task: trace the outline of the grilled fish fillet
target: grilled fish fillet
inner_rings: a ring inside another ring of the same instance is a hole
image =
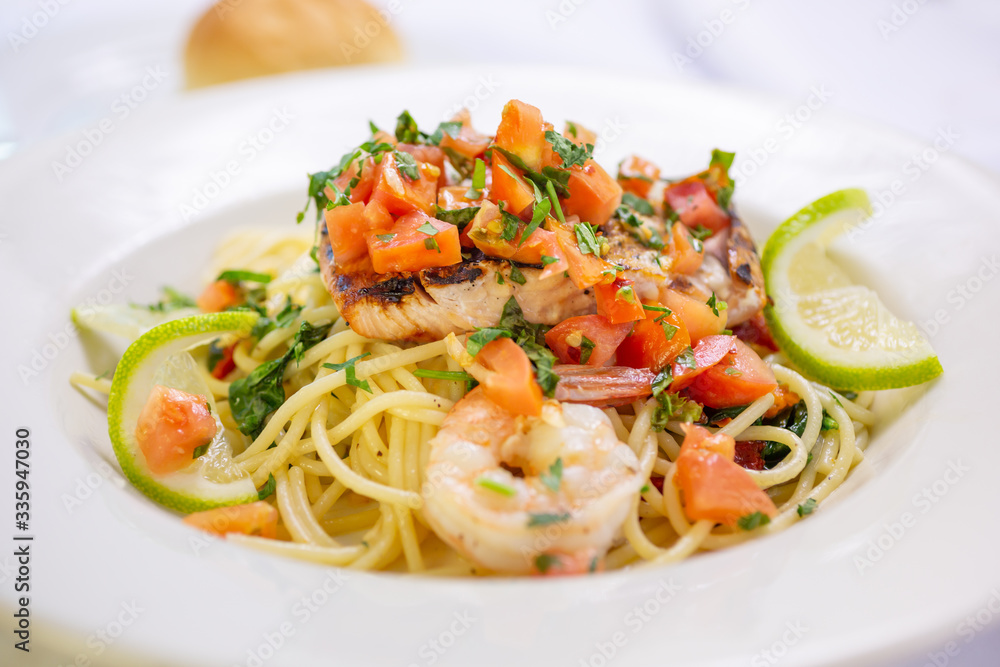
[[[367,258],[345,267],[336,267],[326,227],[323,223],[318,255],[323,279],[339,311],[357,333],[371,338],[425,342],[498,324],[505,303],[513,295],[528,321],[553,325],[569,317],[596,313],[594,290],[577,288],[568,278],[558,275],[541,280],[542,267],[518,265],[526,283],[522,285],[510,280],[511,265],[508,261],[491,258],[473,249],[471,258],[452,266],[419,271],[382,274],[374,273]],[[657,300],[660,288],[669,287],[704,299],[713,292],[729,304],[729,325],[734,325],[749,319],[763,307],[765,296],[759,258],[746,226],[733,214],[731,228],[710,239],[702,268],[692,276],[672,275],[668,263],[657,259],[660,253],[641,245],[619,221],[613,219],[602,228],[612,248],[605,259],[624,268],[624,275],[633,281],[641,299]]]

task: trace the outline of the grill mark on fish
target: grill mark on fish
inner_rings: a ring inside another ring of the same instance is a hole
[[[424,285],[446,285],[457,284],[478,279],[485,273],[481,268],[463,262],[459,264],[451,266],[424,270],[421,277]]]
[[[325,284],[341,314],[360,335],[390,340],[430,341],[498,323],[505,303],[513,294],[528,321],[553,324],[574,316],[596,313],[596,304],[592,289],[580,290],[561,274],[541,280],[542,266],[516,264],[526,281],[522,286],[510,280],[511,262],[485,256],[477,248],[466,252],[466,259],[457,265],[381,275],[374,272],[367,258],[347,267],[336,268],[325,224],[320,229],[319,263]],[[623,275],[633,281],[641,299],[657,299],[661,285],[704,299],[714,290],[729,306],[729,322],[732,326],[752,317],[763,307],[765,296],[759,260],[750,233],[734,213],[731,226],[718,240],[719,253],[706,256],[702,268],[693,276],[674,275],[658,261],[659,251],[643,246],[619,220],[611,220],[601,228],[611,248],[605,259],[624,268]]]

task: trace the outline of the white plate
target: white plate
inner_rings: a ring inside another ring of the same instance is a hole
[[[12,444],[15,426],[32,431],[32,637],[67,653],[134,664],[221,665],[394,664],[398,665],[543,664],[578,665],[631,664],[768,664],[777,656],[791,664],[867,663],[928,648],[951,637],[964,615],[984,608],[1000,578],[995,519],[1000,490],[991,471],[1000,469],[1000,453],[986,419],[1000,402],[995,346],[999,280],[992,250],[1000,246],[1000,189],[994,177],[888,130],[820,111],[798,109],[801,128],[782,120],[796,105],[729,90],[689,85],[662,85],[565,70],[463,68],[446,70],[371,70],[308,74],[221,88],[145,107],[115,125],[81,163],[59,181],[53,167],[84,134],[58,140],[0,166],[0,272],[8,306],[2,334],[11,369],[3,391],[5,442]],[[556,123],[568,117],[606,134],[599,158],[607,165],[638,151],[677,175],[699,169],[714,146],[737,151],[742,178],[735,201],[761,241],[779,221],[819,195],[851,185],[897,199],[862,236],[839,247],[853,275],[876,288],[896,314],[921,322],[942,320],[932,338],[946,374],[878,434],[852,486],[809,519],[775,536],[671,566],[560,580],[440,580],[338,571],[282,559],[215,542],[203,548],[198,535],[130,488],[104,464],[107,438],[101,410],[67,385],[68,372],[86,365],[81,341],[67,329],[69,309],[88,299],[149,302],[163,283],[193,290],[212,247],[228,229],[244,226],[293,227],[308,171],[327,168],[366,134],[369,117],[385,128],[405,106],[428,128],[467,98],[482,129],[495,127],[502,104],[513,96],[532,102]],[[12,473],[3,472],[3,503],[12,505]],[[211,201],[185,221],[198,190]],[[10,576],[1,587],[4,607],[14,604]],[[932,163],[924,172],[910,160],[923,151]],[[21,379],[34,362],[38,375]]]

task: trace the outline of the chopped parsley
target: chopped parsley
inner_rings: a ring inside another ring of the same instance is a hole
[[[264,500],[275,492],[276,486],[276,481],[273,474],[269,474],[268,478],[264,485],[258,490],[258,500]]]
[[[544,574],[554,566],[559,565],[559,558],[554,555],[543,553],[537,556],[534,560],[535,567],[539,573]]]
[[[823,416],[821,430],[825,431],[830,430],[839,430],[839,423],[835,419],[830,416],[824,410]]]
[[[522,233],[518,248],[522,245],[544,221],[551,209],[551,203],[549,199],[545,198],[540,200],[534,205],[533,210],[532,219]],[[539,196],[537,192],[537,185],[536,188],[536,196]]]
[[[192,455],[192,459],[196,459],[204,455],[208,451],[209,445],[208,443],[203,445],[199,446],[194,449]]]
[[[393,151],[393,156],[399,171],[411,181],[420,180],[420,173],[415,158],[409,153],[401,151]]]
[[[473,379],[469,374],[463,371],[447,371],[424,369],[417,368],[412,372],[415,377],[467,382]]]
[[[553,257],[543,254],[541,257],[542,264],[546,266],[555,263],[559,261],[558,257]]]
[[[415,120],[407,110],[404,110],[397,119],[395,130],[395,136],[398,142],[416,144],[421,142],[423,135],[420,131]]]
[[[284,370],[289,362],[294,359],[298,362],[305,350],[324,339],[332,325],[314,326],[303,320],[288,351],[281,357],[263,363],[253,370],[247,377],[236,380],[230,384],[228,395],[233,418],[241,432],[255,439],[263,429],[266,418],[278,408],[285,400],[283,381]]]
[[[693,349],[689,346],[676,357],[674,361],[679,365],[693,370],[697,368],[697,362],[693,352]]]
[[[725,301],[718,300],[714,291],[706,303],[712,310],[713,314],[718,317],[720,314],[719,310],[726,310],[728,307]]]
[[[191,308],[198,307],[194,299],[168,286],[164,286],[162,290],[164,297],[159,302],[147,306],[147,309],[153,312],[160,312],[165,313],[184,308]]]
[[[480,207],[476,206],[474,207],[468,207],[451,210],[442,209],[441,207],[436,207],[435,217],[439,220],[456,225],[460,231],[470,222],[473,220],[476,215],[480,211]]]
[[[547,471],[541,473],[540,478],[541,482],[554,493],[558,492],[562,481],[563,463],[561,456],[552,463]]]
[[[518,267],[518,266],[511,262],[509,277],[511,281],[517,284],[522,285],[526,284],[526,279]]]
[[[437,234],[439,230],[435,226],[429,222],[425,222],[425,223],[418,227],[417,230],[429,236],[433,236]]]
[[[521,171],[526,179],[534,183],[541,189],[547,190],[551,187],[556,192],[563,196],[568,196],[569,192],[567,187],[570,174],[568,170],[547,166],[540,172],[532,170],[518,155],[494,144],[491,149],[499,153],[507,159],[513,166]],[[552,205],[556,207],[556,201]]]
[[[552,147],[554,152],[558,154],[562,160],[561,165],[562,169],[567,169],[575,165],[583,166],[587,160],[592,158],[594,146],[588,143],[579,145],[552,130],[547,130],[544,135],[546,140]]]
[[[564,216],[554,185],[549,181],[546,185],[546,190],[549,199],[556,214],[557,219],[564,224],[566,223]]]
[[[446,121],[440,123],[434,133],[428,137],[428,142],[434,145],[439,145],[445,135],[454,138],[458,138],[461,132],[463,125],[461,121]]]
[[[592,254],[598,257],[601,257],[601,247],[596,235],[594,227],[586,222],[574,224],[574,230],[580,251],[584,254]]]
[[[622,196],[621,202],[623,206],[626,206],[643,215],[650,216],[654,215],[654,210],[652,205],[649,201],[630,192],[625,192]]]
[[[383,243],[387,243],[391,241],[396,235],[395,233],[389,233],[385,234],[379,234],[375,236],[379,241]]]
[[[257,321],[251,330],[251,338],[258,341],[273,330],[290,326],[299,316],[304,306],[294,304],[289,297],[283,307],[273,318],[266,316],[262,311],[263,309],[262,305],[258,310],[262,315]]]
[[[324,363],[322,367],[336,371],[345,370],[346,381],[348,385],[356,387],[372,394],[371,388],[367,380],[358,380],[356,376],[355,364],[360,360],[369,355],[370,353],[366,352],[344,362],[338,363]]]
[[[721,181],[725,180],[725,185],[719,184],[717,188],[716,196],[717,202],[720,208],[727,210],[733,194],[734,189],[734,185],[728,174],[728,169],[731,167],[735,154],[714,149],[710,161],[710,171],[714,167],[718,171],[722,178],[716,178]]]
[[[797,506],[797,513],[799,517],[803,517],[809,515],[813,513],[817,505],[817,501],[813,498],[809,498],[803,503]]]
[[[581,342],[579,347],[580,351],[580,357],[579,364],[587,364],[591,356],[596,344],[584,335],[581,339]]]
[[[529,513],[528,527],[540,527],[565,522],[569,520],[571,516],[569,513]]]
[[[657,397],[662,393],[667,391],[673,379],[671,366],[669,364],[660,370],[654,378],[651,385],[653,397]]]
[[[557,358],[545,345],[544,335],[550,327],[540,324],[527,323],[515,298],[510,297],[504,307],[500,321],[497,327],[481,328],[467,337],[466,350],[471,356],[476,356],[486,344],[499,337],[512,338],[526,353],[534,369],[536,379],[546,396],[553,397],[558,377],[552,370]]]
[[[503,227],[501,234],[501,238],[506,241],[513,241],[516,236],[521,223],[521,220],[516,216],[501,208],[501,216]]]
[[[636,300],[634,289],[631,285],[627,285],[618,289],[615,295],[615,299],[624,301],[630,304],[634,304]]]
[[[656,397],[659,406],[654,410],[651,420],[651,428],[655,431],[664,431],[669,421],[692,422],[699,420],[702,415],[702,408],[698,403],[674,393],[662,391]]]
[[[696,240],[703,241],[712,236],[714,232],[712,230],[705,227],[700,223],[698,226],[692,229],[688,228],[691,234]]]
[[[476,485],[480,487],[500,494],[507,497],[512,497],[516,494],[516,490],[512,487],[491,478],[483,476],[479,476],[475,481]]]
[[[725,419],[734,419],[740,415],[749,405],[740,405],[731,407],[716,409],[707,415],[707,425],[720,425]]]
[[[485,188],[485,163],[481,158],[476,158],[470,187],[464,196],[468,199],[473,200],[481,198],[483,189]]]
[[[750,531],[766,525],[770,523],[770,518],[765,514],[759,511],[757,511],[739,518],[737,522],[738,527],[745,531]]]
[[[235,284],[242,282],[254,282],[264,284],[269,283],[272,279],[270,275],[266,274],[243,270],[229,270],[221,272],[216,280],[223,280]]]

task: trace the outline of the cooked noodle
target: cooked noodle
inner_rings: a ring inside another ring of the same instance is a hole
[[[259,488],[273,475],[277,488],[270,500],[280,512],[278,541],[233,534],[229,540],[273,553],[324,564],[370,570],[387,569],[445,575],[490,574],[446,546],[430,530],[422,513],[422,490],[430,440],[453,405],[465,394],[463,382],[416,377],[416,369],[461,371],[442,341],[419,345],[396,345],[359,336],[340,318],[307,254],[312,241],[285,234],[239,233],[224,243],[213,269],[236,267],[278,275],[265,287],[272,315],[288,295],[304,308],[292,325],[271,331],[254,345],[247,339],[235,347],[234,362],[241,375],[286,352],[302,319],[314,324],[333,324],[326,339],[306,351],[299,363],[289,362],[285,376],[287,397],[254,441],[236,445],[235,461]],[[646,485],[635,498],[623,527],[624,538],[605,557],[608,569],[643,563],[677,562],[701,550],[719,549],[784,529],[799,519],[798,507],[810,498],[818,502],[827,498],[861,460],[873,419],[870,391],[852,401],[806,379],[782,364],[777,355],[768,361],[777,379],[804,400],[808,414],[802,438],[783,428],[753,425],[775,402],[770,393],[754,402],[721,430],[739,440],[765,440],[786,444],[791,452],[774,468],[748,472],[778,505],[778,514],[766,525],[747,531],[687,520],[673,478],[682,435],[679,423],[669,422],[667,431],[656,433],[649,427],[656,399],[606,410],[617,435],[636,453]],[[202,363],[198,366],[215,397],[223,424],[234,433],[238,430],[228,405],[229,382],[216,380]],[[324,368],[367,353],[355,366],[357,380],[369,380],[370,393],[348,384],[345,371]],[[106,393],[110,382],[76,374],[75,383]],[[821,432],[824,409],[840,428]],[[663,477],[662,493],[652,481]]]

